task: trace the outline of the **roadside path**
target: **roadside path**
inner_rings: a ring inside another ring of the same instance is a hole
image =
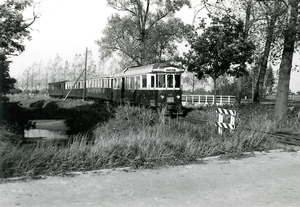
[[[0,207],[18,206],[31,207],[100,206],[182,206],[300,206],[300,152],[289,152],[273,151],[269,153],[258,153],[253,157],[238,159],[222,160],[215,158],[205,159],[206,164],[197,164],[173,167],[167,167],[156,170],[131,170],[127,168],[114,170],[101,170],[84,174],[80,173],[72,177],[49,177],[39,180],[9,182],[0,184]]]

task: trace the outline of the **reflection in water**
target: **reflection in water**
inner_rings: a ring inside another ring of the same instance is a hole
[[[24,130],[25,139],[26,138],[50,138],[48,139],[55,138],[60,138],[58,139],[64,138],[68,138],[68,135],[63,131],[51,131],[43,129],[31,129],[29,130]]]
[[[56,139],[64,139],[68,138],[68,134],[67,136],[66,132],[68,128],[65,123],[64,120],[31,120],[33,124],[34,123],[35,123],[35,127],[28,130],[24,130],[24,134],[25,138],[37,138]]]

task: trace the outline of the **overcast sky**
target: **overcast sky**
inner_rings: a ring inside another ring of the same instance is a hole
[[[32,25],[32,40],[25,42],[26,49],[20,56],[12,58],[13,63],[10,66],[10,73],[12,77],[17,77],[21,75],[24,69],[28,68],[35,62],[39,63],[41,61],[46,65],[49,60],[55,58],[56,54],[59,54],[63,60],[67,60],[72,61],[75,54],[84,54],[87,46],[90,51],[92,49],[93,59],[98,63],[98,47],[95,43],[95,40],[100,39],[107,22],[107,18],[116,11],[106,5],[106,0],[41,0],[40,6],[39,10],[42,16]],[[193,17],[193,9],[184,8],[177,14],[182,18],[185,23],[192,23]],[[290,87],[295,92],[300,90],[300,73],[293,72]],[[299,56],[298,54],[294,59],[294,63],[300,65]]]

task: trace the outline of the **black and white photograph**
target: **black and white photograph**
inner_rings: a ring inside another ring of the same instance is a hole
[[[0,0],[0,207],[83,207],[87,206],[104,207],[126,206],[130,207],[249,206],[300,206],[300,0],[295,0]]]

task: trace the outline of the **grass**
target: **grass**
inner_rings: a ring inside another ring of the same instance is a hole
[[[206,125],[195,125],[184,122],[168,117],[164,117],[162,113],[157,113],[150,109],[141,108],[129,106],[123,106],[116,109],[113,117],[106,122],[97,125],[91,133],[79,134],[67,143],[62,143],[55,141],[39,142],[35,144],[26,145],[16,145],[11,141],[15,135],[6,128],[0,128],[0,177],[30,176],[41,175],[55,175],[75,171],[83,171],[100,169],[105,168],[126,167],[141,168],[153,168],[165,165],[178,165],[196,162],[200,159],[207,156],[222,155],[234,155],[234,157],[242,157],[243,152],[262,151],[266,151],[276,148],[276,141],[269,138],[262,132],[269,129],[272,124],[268,110],[256,108],[239,108],[237,114],[237,129],[233,132],[225,132],[221,135],[218,134],[214,123],[217,119],[215,109],[211,107],[193,111],[187,115],[207,120]],[[246,126],[256,130],[245,130]]]

